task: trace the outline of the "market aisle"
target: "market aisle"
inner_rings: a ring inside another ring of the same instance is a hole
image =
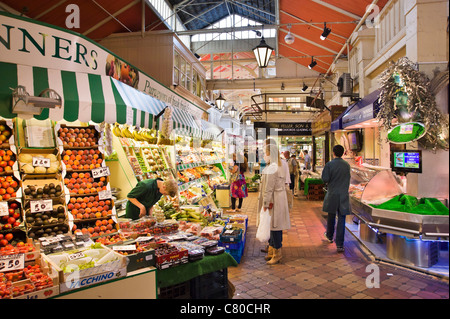
[[[247,239],[243,257],[238,267],[229,267],[228,272],[229,280],[235,285],[236,291],[233,299],[333,299],[337,298],[372,299],[407,299],[411,298],[428,299],[449,299],[449,282],[384,263],[373,263],[369,256],[365,254],[357,240],[347,230],[345,241],[345,254],[337,254],[335,245],[322,241],[322,235],[325,230],[325,218],[321,210],[322,202],[316,201],[307,201],[304,196],[295,199],[291,219],[292,228],[284,232],[283,241],[283,251],[284,261],[280,264],[272,266],[265,265],[264,254],[260,250],[264,245],[255,239],[256,229],[256,210],[258,193],[249,193],[249,197],[244,200],[242,212],[249,215]],[[371,279],[374,273],[372,267],[379,267],[379,288],[368,288],[365,282],[374,283]]]

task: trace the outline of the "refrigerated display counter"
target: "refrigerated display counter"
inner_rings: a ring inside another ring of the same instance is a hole
[[[352,212],[359,220],[359,239],[371,243],[381,243],[380,236],[385,234],[386,256],[390,259],[403,264],[421,267],[430,267],[438,262],[439,256],[439,242],[446,242],[448,247],[449,231],[449,222],[448,207],[436,199],[418,199],[402,192],[402,180],[388,168],[364,164],[361,166],[351,165],[351,184],[349,189]]]

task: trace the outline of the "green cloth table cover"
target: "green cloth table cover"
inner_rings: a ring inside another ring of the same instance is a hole
[[[237,266],[238,265],[234,258],[228,253],[225,252],[216,256],[206,255],[203,259],[196,261],[162,270],[158,269],[157,272],[158,287],[162,288],[174,285],[191,280],[192,279],[199,276],[233,266]]]
[[[304,184],[304,195],[308,195],[308,189],[310,184],[324,184],[323,180],[322,179],[306,178]]]

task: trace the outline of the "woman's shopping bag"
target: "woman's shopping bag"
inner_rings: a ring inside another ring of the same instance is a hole
[[[259,224],[256,235],[256,238],[261,242],[267,243],[270,237],[271,219],[271,217],[269,213],[269,209],[264,209],[264,207],[263,207],[260,213],[260,217]]]

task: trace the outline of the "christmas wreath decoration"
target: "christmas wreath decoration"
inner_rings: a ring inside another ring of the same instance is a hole
[[[396,62],[391,62],[389,66],[381,75],[381,91],[379,100],[381,107],[377,117],[381,125],[388,131],[392,129],[394,118],[400,123],[411,122],[419,122],[423,123],[426,129],[426,133],[418,141],[420,146],[425,149],[429,149],[435,151],[439,149],[449,150],[449,123],[448,118],[440,112],[436,105],[434,93],[431,89],[429,79],[425,74],[418,71],[416,65],[406,57],[402,57]]]

